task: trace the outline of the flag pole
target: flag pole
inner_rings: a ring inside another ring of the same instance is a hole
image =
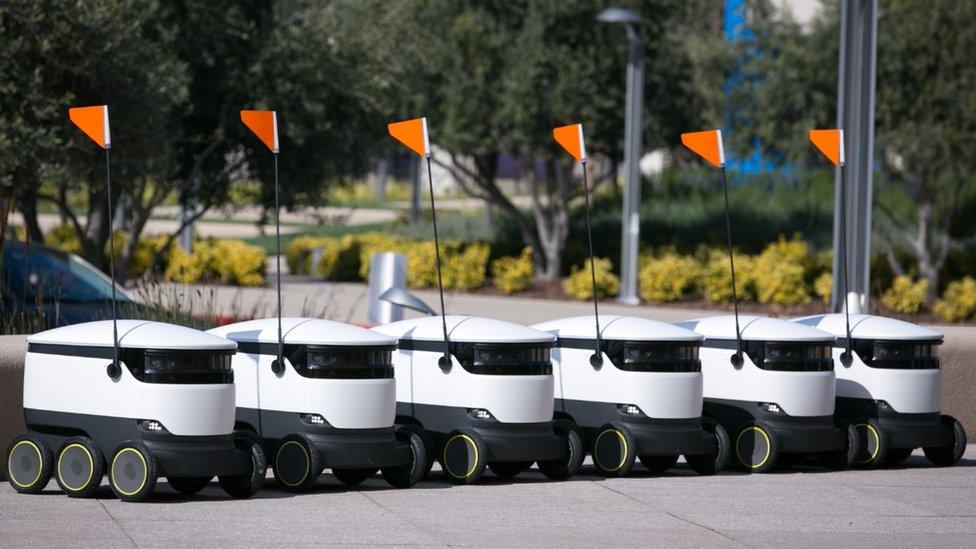
[[[584,158],[581,162],[583,170],[584,193],[587,233],[589,252],[591,279],[592,297],[593,303],[596,334],[596,345],[594,354],[590,358],[591,367],[598,368],[602,365],[602,353],[601,334],[598,309],[598,300],[595,276],[594,254],[593,245],[591,221],[591,212],[589,196],[589,190],[587,170],[587,162]]]
[[[721,167],[724,197],[727,240],[730,267],[734,317],[736,338],[736,352],[731,358],[732,364],[737,367],[741,366],[743,362],[742,351],[742,344],[738,310],[736,280],[735,274],[733,244],[728,193],[728,187],[727,172],[723,162]]]
[[[284,370],[283,355],[282,305],[281,280],[281,250],[280,227],[280,205],[279,201],[278,166],[279,153],[274,151],[274,186],[275,208],[276,253],[276,282],[277,304],[277,336],[278,341],[277,352],[277,367],[279,374]]]
[[[117,322],[117,302],[115,268],[115,254],[113,216],[112,191],[110,173],[110,145],[105,146],[106,177],[108,217],[108,225],[110,245],[109,262],[110,260],[110,277],[112,285],[112,310],[113,332],[113,354],[114,358],[112,367],[113,371],[117,372],[120,365],[119,357],[120,353],[119,344]]]
[[[840,358],[843,365],[848,368],[853,362],[851,336],[849,298],[849,276],[846,219],[846,191],[843,174],[844,162],[840,162],[836,169],[841,173],[839,178],[840,184],[840,212],[839,226],[841,250],[840,266],[842,270],[843,296],[843,309],[845,314],[846,336],[846,347]],[[843,148],[843,142],[839,145]]]
[[[438,361],[441,368],[445,370],[450,368],[451,364],[450,353],[450,346],[446,321],[446,317],[442,276],[441,258],[439,251],[439,238],[437,225],[436,212],[432,175],[431,160],[429,152],[425,156],[427,168],[432,221],[435,245],[435,252],[436,266],[438,278],[438,285],[444,341],[445,345],[444,354]]]

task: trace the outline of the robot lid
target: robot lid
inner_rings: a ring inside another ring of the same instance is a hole
[[[818,342],[833,343],[835,339],[834,335],[806,325],[774,318],[746,315],[739,315],[739,323],[742,339],[752,341],[810,342],[814,343]],[[695,331],[709,340],[735,340],[735,318],[732,314],[686,321],[677,323],[678,326]]]
[[[283,339],[286,344],[346,346],[393,346],[396,342],[394,338],[384,336],[371,330],[348,324],[329,320],[309,318],[286,318],[281,319]],[[278,343],[278,318],[268,318],[241,322],[223,326],[209,330],[208,333],[225,337],[239,343]]]
[[[550,344],[555,341],[555,335],[514,323],[492,319],[463,315],[446,315],[446,321],[450,342],[487,343],[545,343]],[[402,340],[432,341],[437,342],[443,341],[442,316],[430,316],[399,321],[373,328],[374,331]]]
[[[702,335],[691,330],[667,323],[644,318],[620,315],[600,315],[601,338],[610,341],[657,341],[680,342],[699,342],[703,339]],[[594,339],[595,324],[593,315],[560,319],[536,324],[532,328],[551,333],[560,338],[579,339]]]
[[[866,314],[851,314],[850,319],[851,335],[853,339],[872,340],[915,341],[930,341],[943,339],[943,334],[932,329],[896,319]],[[845,315],[841,313],[817,315],[794,319],[793,322],[813,327],[831,334],[840,338],[846,337],[846,326]]]
[[[194,329],[182,326],[151,321],[121,319],[117,321],[119,346],[125,348],[168,350],[172,349],[185,350],[235,350],[237,346],[233,341]],[[113,329],[111,320],[103,320],[60,327],[35,334],[28,337],[28,344],[67,345],[89,347],[113,347]]]

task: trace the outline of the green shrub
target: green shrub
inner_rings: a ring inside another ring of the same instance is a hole
[[[529,288],[534,274],[534,264],[532,258],[532,251],[531,247],[526,247],[519,256],[508,256],[494,260],[491,264],[492,274],[495,286],[504,293],[509,294],[523,291]]]
[[[935,314],[944,321],[951,322],[965,321],[976,317],[976,280],[971,276],[967,276],[962,279],[949,283],[940,300],[936,302],[933,309]]]
[[[66,252],[77,254],[81,254],[82,250],[82,246],[73,227],[69,224],[65,223],[57,226],[49,230],[44,236],[44,244],[50,247]]]
[[[895,278],[890,288],[884,292],[881,298],[883,304],[895,312],[905,314],[914,314],[920,311],[925,302],[929,284],[927,279],[922,278],[914,282],[911,277],[903,275]]]
[[[820,297],[824,304],[830,305],[832,294],[833,278],[831,272],[822,272],[815,280],[813,285],[815,294]]]
[[[699,263],[692,257],[679,255],[673,251],[667,251],[659,257],[650,257],[642,259],[639,273],[640,293],[641,297],[652,302],[668,302],[680,300],[695,291],[699,285],[701,270]]]
[[[581,267],[576,266],[572,267],[570,276],[563,281],[563,288],[566,294],[577,299],[583,300],[592,298],[594,288],[591,278],[590,260],[586,259]],[[593,261],[596,282],[595,286],[597,298],[603,298],[617,295],[619,291],[619,279],[613,272],[613,263],[608,259],[596,257]]]
[[[758,301],[763,304],[784,305],[797,305],[809,303],[810,297],[806,287],[805,266],[811,261],[806,243],[795,236],[791,241],[780,235],[778,240],[766,246],[762,253],[754,258],[751,270]]]
[[[727,303],[732,301],[731,276],[730,262],[727,253],[718,249],[711,249],[703,251],[708,255],[704,265],[702,279],[704,297],[709,301]],[[736,283],[739,300],[746,301],[755,300],[755,286],[753,282],[754,269],[752,257],[740,253],[735,253],[734,258],[736,273]]]
[[[354,235],[348,235],[353,237],[351,244],[358,250],[359,264],[358,270],[359,278],[363,280],[368,280],[369,274],[370,260],[373,254],[387,252],[397,252],[407,254],[410,242],[402,237],[380,232],[367,232]],[[410,262],[408,256],[408,280],[411,272]]]
[[[286,246],[284,253],[285,260],[291,274],[310,274],[311,268],[311,256],[314,249],[325,246],[334,238],[310,235],[303,235],[295,238]]]

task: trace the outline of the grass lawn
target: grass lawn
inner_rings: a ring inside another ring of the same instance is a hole
[[[396,222],[387,222],[350,226],[318,225],[306,225],[304,229],[297,232],[285,233],[281,235],[281,245],[284,250],[292,240],[300,236],[308,235],[319,236],[342,236],[348,234],[360,233],[374,231],[389,231]],[[272,229],[266,235],[243,239],[247,243],[260,246],[270,254],[274,254],[276,249],[275,235]]]

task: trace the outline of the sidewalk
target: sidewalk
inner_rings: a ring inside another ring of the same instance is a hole
[[[284,275],[282,287],[283,311],[284,316],[308,315],[361,324],[368,322],[367,284],[363,283],[349,283],[329,282],[309,277]],[[592,303],[588,301],[570,301],[499,296],[458,292],[449,292],[444,294],[447,314],[466,314],[500,319],[527,325],[564,317],[592,314]],[[275,287],[253,288],[242,288],[223,286],[191,285],[182,287],[189,293],[199,291],[209,296],[211,291],[217,308],[216,313],[229,316],[269,316],[275,314]],[[601,314],[625,314],[669,322],[673,322],[717,314],[716,311],[646,306],[626,306],[609,301],[600,304]],[[437,290],[412,290],[411,292],[436,310],[438,306]],[[411,311],[406,311],[407,318],[420,315]],[[273,273],[269,273],[269,282],[273,282]]]

